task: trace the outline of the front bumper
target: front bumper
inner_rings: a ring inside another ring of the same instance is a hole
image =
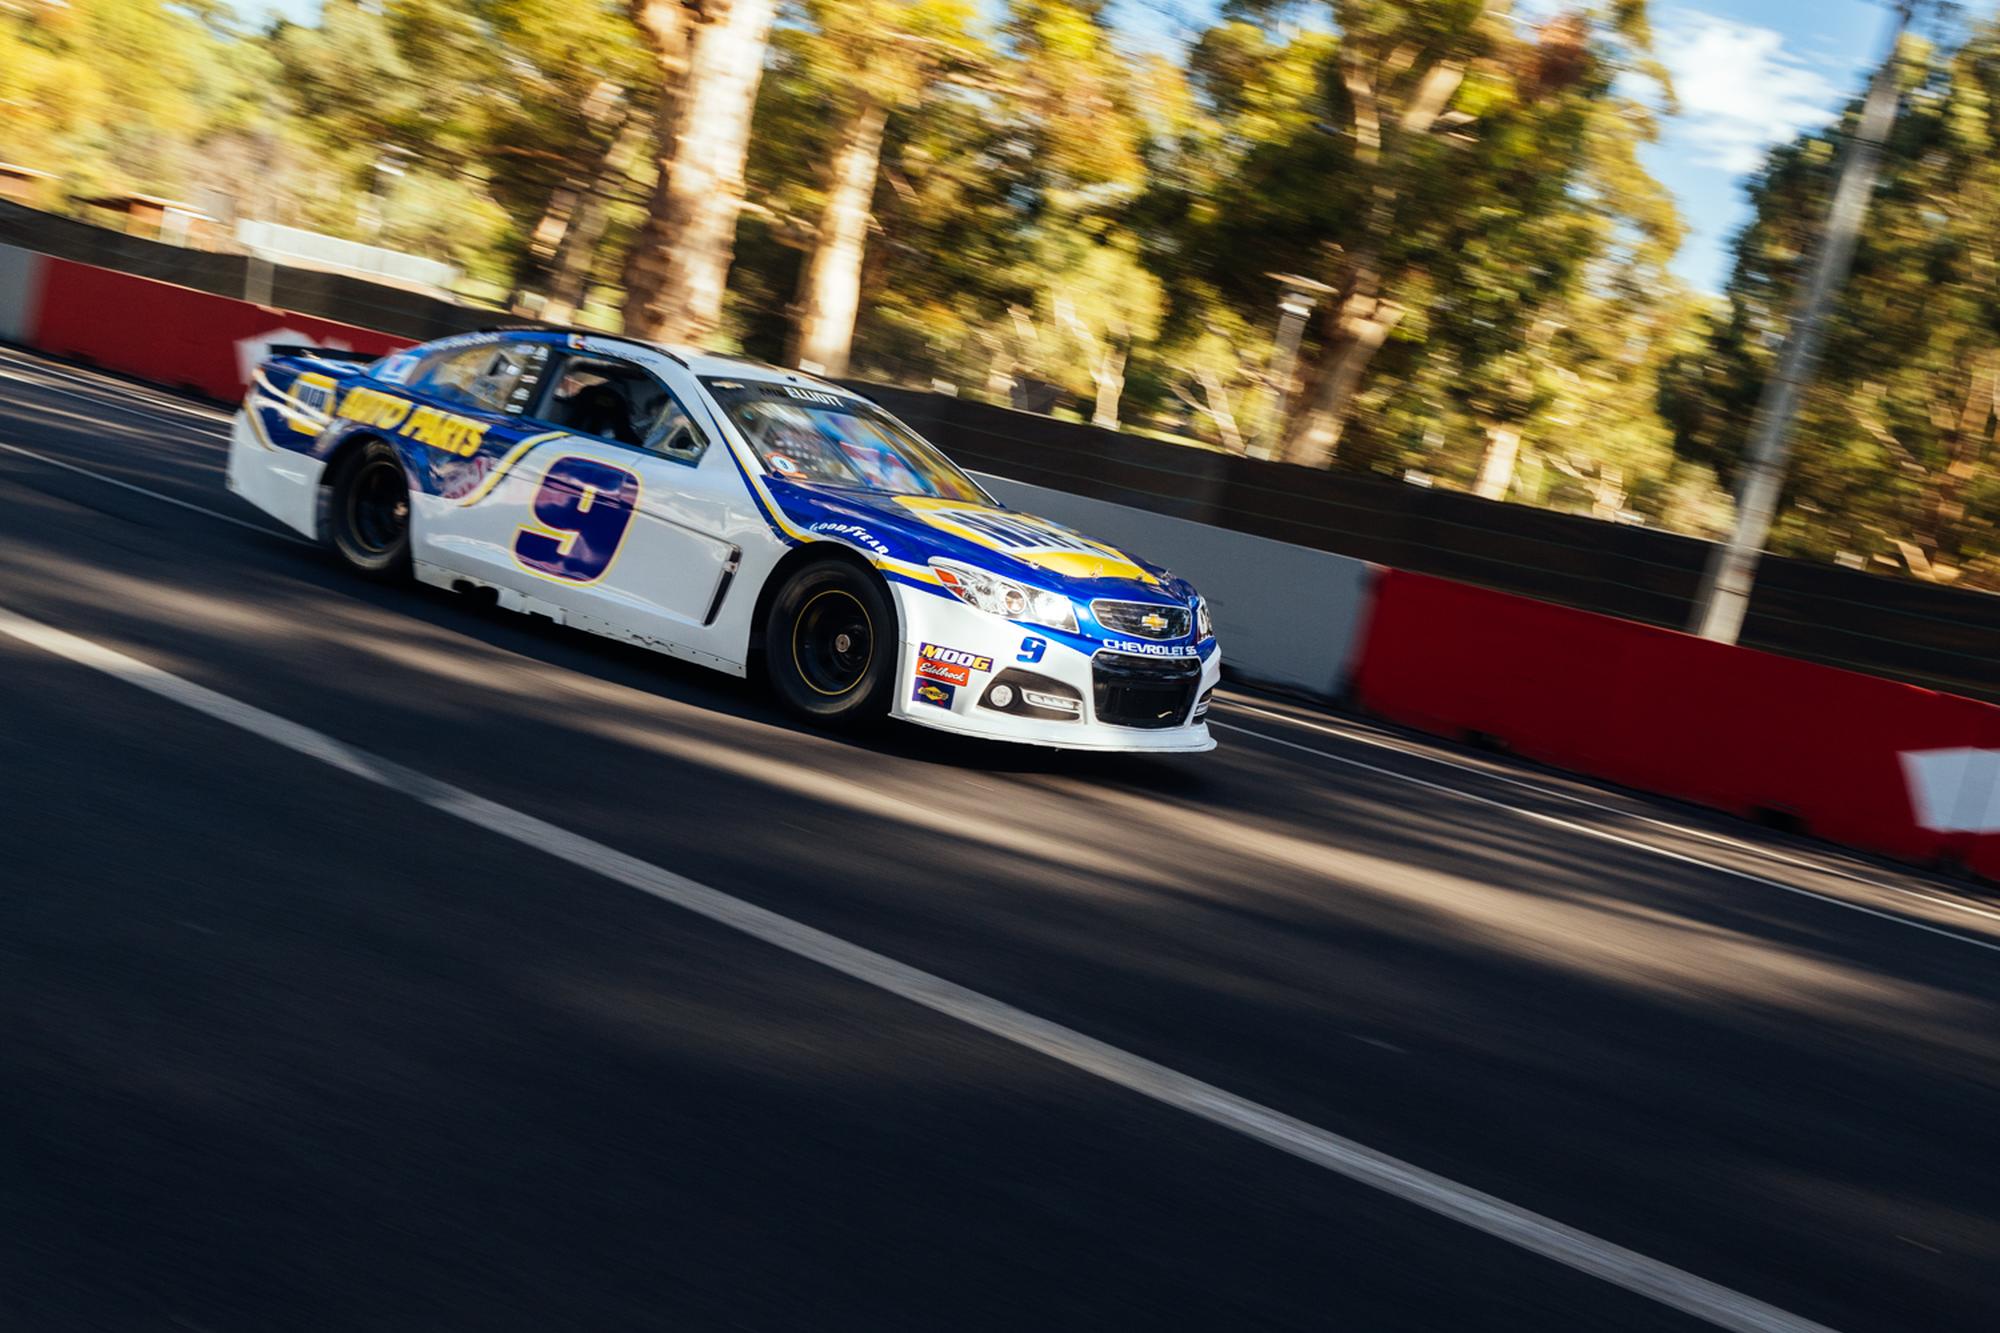
[[[1195,717],[1220,679],[1221,655],[1211,640],[1204,655],[1131,660],[1136,656],[1104,647],[1088,653],[1032,626],[1007,621],[948,598],[897,583],[894,587],[903,633],[891,716],[920,725],[989,739],[1077,750],[1156,753],[1208,751],[1216,745],[1204,721]],[[1051,705],[1063,697],[1075,702],[1073,715]],[[1002,708],[995,687],[1004,685],[1013,695]]]

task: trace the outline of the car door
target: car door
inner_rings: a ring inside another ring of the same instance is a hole
[[[657,646],[700,648],[740,554],[728,535],[728,486],[716,485],[715,467],[728,467],[724,448],[657,371],[601,349],[555,351],[516,453],[498,461],[489,480],[459,504],[435,544],[447,563],[485,581],[512,588],[582,627]]]

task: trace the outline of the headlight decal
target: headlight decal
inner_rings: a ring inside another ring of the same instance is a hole
[[[931,565],[944,587],[961,600],[977,609],[1013,621],[1024,621],[1071,633],[1079,631],[1073,602],[1065,595],[1025,585],[960,562],[933,559]]]

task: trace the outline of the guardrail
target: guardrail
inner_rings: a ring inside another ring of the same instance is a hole
[[[2000,707],[1976,700],[1419,573],[1199,520],[1242,482],[1244,460],[1186,450],[1180,474],[1201,484],[1164,497],[1179,515],[1048,484],[1058,467],[1007,467],[1002,449],[953,449],[986,472],[997,497],[1174,566],[1209,596],[1235,674],[1338,701],[1427,732],[1499,743],[1531,759],[1744,815],[1775,820],[1852,847],[1929,864],[1951,864],[2000,880]],[[221,399],[235,399],[268,342],[308,341],[382,353],[411,340],[0,245],[0,337]],[[1106,490],[1106,477],[1143,475],[1143,461],[1070,457],[1068,475]],[[938,428],[924,413],[894,402],[920,427]]]

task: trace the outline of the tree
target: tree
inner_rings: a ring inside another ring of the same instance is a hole
[[[1429,0],[1424,3],[1334,0],[1337,34],[1324,106],[1332,151],[1321,176],[1333,219],[1310,268],[1336,289],[1325,305],[1320,334],[1306,361],[1298,409],[1287,426],[1282,452],[1295,461],[1322,465],[1334,456],[1374,360],[1429,290],[1450,290],[1431,270],[1454,267],[1459,247],[1487,233],[1496,218],[1518,230],[1528,203],[1558,217],[1587,205],[1590,158],[1577,154],[1573,127],[1591,102],[1624,101],[1613,90],[1619,71],[1647,67],[1645,11],[1639,0],[1618,3],[1604,16],[1579,11],[1548,21],[1529,39],[1515,33],[1505,0]],[[1507,183],[1527,197],[1474,191],[1470,182]],[[1533,325],[1525,304],[1513,302],[1515,335]],[[1562,131],[1570,142],[1541,142],[1534,136],[1541,127]]]
[[[1793,427],[1793,458],[1772,543],[1777,551],[1906,570],[1925,579],[2000,590],[2000,470],[1995,469],[1996,379],[2000,363],[2000,27],[1977,26],[1958,50],[1938,55],[1915,45],[1905,49],[1905,108],[1885,149],[1883,171],[1849,279],[1829,319],[1826,346]],[[1666,377],[1666,403],[1681,453],[1728,473],[1738,465],[1753,405],[1768,375],[1818,219],[1823,218],[1837,168],[1836,132],[1829,128],[1775,149],[1751,189],[1754,218],[1738,237],[1725,307],[1708,322],[1702,347],[1676,358]]]
[[[720,325],[739,212],[743,206],[745,162],[755,104],[776,4],[774,0],[632,0],[632,17],[648,42],[656,66],[658,89],[654,118],[658,174],[646,221],[626,265],[624,327],[629,334],[666,342],[700,343],[711,337]]]
[[[822,108],[825,123],[835,127],[818,184],[819,203],[801,279],[794,343],[788,360],[807,369],[834,376],[846,375],[860,306],[862,272],[889,118],[916,110],[928,97],[952,94],[940,81],[976,75],[988,62],[988,52],[974,32],[974,13],[963,0],[807,0],[793,73],[805,98]]]

